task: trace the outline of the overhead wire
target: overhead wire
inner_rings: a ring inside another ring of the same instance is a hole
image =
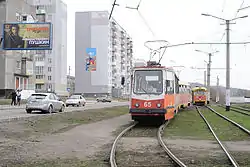
[[[225,5],[226,7],[226,1],[228,0],[224,0],[222,6],[222,11],[220,12],[224,13]],[[225,33],[224,31],[220,40],[221,41],[222,41],[225,35]]]
[[[243,0],[241,4],[239,9],[241,9],[242,8],[244,4],[244,0]],[[240,10],[237,10],[235,15],[235,19],[236,18]]]
[[[223,1],[222,13],[223,13],[225,8],[226,0]],[[239,12],[239,10],[237,10],[235,14],[234,18],[236,18]],[[225,32],[224,32],[220,40],[221,42],[225,36]],[[243,0],[241,4],[239,9],[243,7],[244,3],[244,0]]]
[[[156,36],[150,25],[149,25],[147,21],[140,11],[139,10],[140,5],[141,7],[142,0],[140,0],[136,8],[132,7],[128,7],[128,6],[125,8],[132,9],[138,10],[137,11],[140,17],[144,23],[147,27],[148,29],[151,33],[154,39],[156,39]],[[153,50],[153,55],[150,55],[150,61],[156,54],[157,51],[159,54],[159,63],[165,53],[166,49],[167,48],[164,48],[162,54],[161,51],[161,46],[160,49],[153,49],[154,51]],[[161,45],[162,43],[162,41],[158,41],[160,42]],[[152,51],[151,48],[150,51]]]

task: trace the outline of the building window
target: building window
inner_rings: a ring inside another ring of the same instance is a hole
[[[36,79],[43,79],[45,77],[42,75],[36,75]]]
[[[16,63],[16,67],[17,69],[21,69],[21,61],[17,61]]]
[[[44,61],[44,57],[36,57],[36,61],[41,61],[39,62]]]
[[[52,71],[52,67],[48,67],[48,72],[51,72]]]
[[[36,84],[35,88],[36,86],[36,89],[42,89],[42,85],[40,84]]]
[[[52,59],[50,58],[48,58],[48,62],[51,63],[52,63]]]
[[[36,66],[35,69],[35,73],[38,74],[43,74],[44,71],[44,67],[42,66]]]
[[[48,76],[48,77],[49,82],[52,78],[51,76]]]
[[[15,89],[18,89],[20,85],[20,79],[21,78],[17,77],[15,79]]]

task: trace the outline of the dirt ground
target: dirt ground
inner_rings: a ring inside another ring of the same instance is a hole
[[[79,126],[71,125],[74,127],[69,127],[65,129],[44,135],[34,136],[28,132],[29,128],[20,130],[17,123],[8,123],[1,127],[0,136],[0,166],[3,167],[53,167],[109,167],[109,154],[113,140],[120,131],[132,123],[129,115],[123,115],[114,118],[93,123],[84,124]],[[123,137],[119,143],[117,150],[117,160],[118,166],[127,167],[133,166],[142,167],[153,167],[174,166],[173,163],[159,145],[156,137],[157,127],[145,127],[139,126]],[[174,154],[184,162],[187,166],[231,166],[227,158],[218,145],[215,140],[203,140],[179,139],[165,138],[166,143]],[[250,162],[250,145],[249,141],[242,141],[238,142],[224,142],[241,166],[249,166]],[[9,133],[3,130],[9,129]],[[1,131],[5,132],[3,136]]]

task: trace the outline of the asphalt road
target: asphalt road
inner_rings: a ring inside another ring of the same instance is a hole
[[[27,114],[24,105],[20,106],[19,108],[19,106],[11,107],[12,106],[6,107],[2,107],[2,109],[0,111],[0,122],[4,121],[15,120],[35,116],[41,116],[46,115],[39,112],[32,112],[31,114]],[[64,112],[70,112],[78,110],[97,109],[105,108],[109,107],[122,106],[128,105],[128,102],[114,102],[116,101],[109,103],[102,103],[100,102],[98,103],[94,101],[87,101],[86,106],[84,107],[67,107]],[[56,114],[58,113],[54,113],[52,114]]]

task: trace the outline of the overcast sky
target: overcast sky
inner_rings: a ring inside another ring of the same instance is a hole
[[[226,26],[220,24],[224,22],[211,17],[201,16],[201,13],[207,13],[230,20],[236,16],[241,16],[250,14],[250,8],[237,13],[237,9],[241,6],[243,0],[177,0],[170,1],[164,0],[143,0],[139,9],[140,12],[152,29],[155,35],[153,35],[136,10],[130,10],[123,7],[128,6],[136,7],[140,0],[116,0],[121,6],[116,6],[113,13],[113,17],[125,28],[134,41],[134,57],[149,60],[149,51],[144,46],[144,42],[148,40],[161,39],[169,41],[171,45],[186,42],[226,42],[226,36],[223,37]],[[163,65],[183,66],[187,67],[180,72],[180,80],[192,82],[204,82],[204,70],[191,70],[189,67],[193,66],[201,68],[206,68],[204,60],[208,61],[208,55],[193,51],[197,49],[207,52],[218,50],[219,52],[212,57],[212,68],[226,68],[226,45],[187,45],[176,47],[168,48],[162,60]],[[75,54],[74,47],[75,28],[74,15],[76,11],[86,11],[111,10],[111,4],[114,0],[64,0],[68,5],[68,63],[74,71]],[[231,59],[231,87],[237,87],[250,89],[250,79],[249,75],[250,71],[247,67],[249,67],[250,57],[250,44],[246,45],[231,45],[230,51]],[[232,42],[250,41],[250,17],[237,20],[236,23],[231,25],[230,38]],[[220,85],[226,86],[226,73],[225,69],[221,70],[211,70],[211,84],[215,86],[217,74],[220,77]],[[250,0],[245,0],[242,7],[250,6]]]

